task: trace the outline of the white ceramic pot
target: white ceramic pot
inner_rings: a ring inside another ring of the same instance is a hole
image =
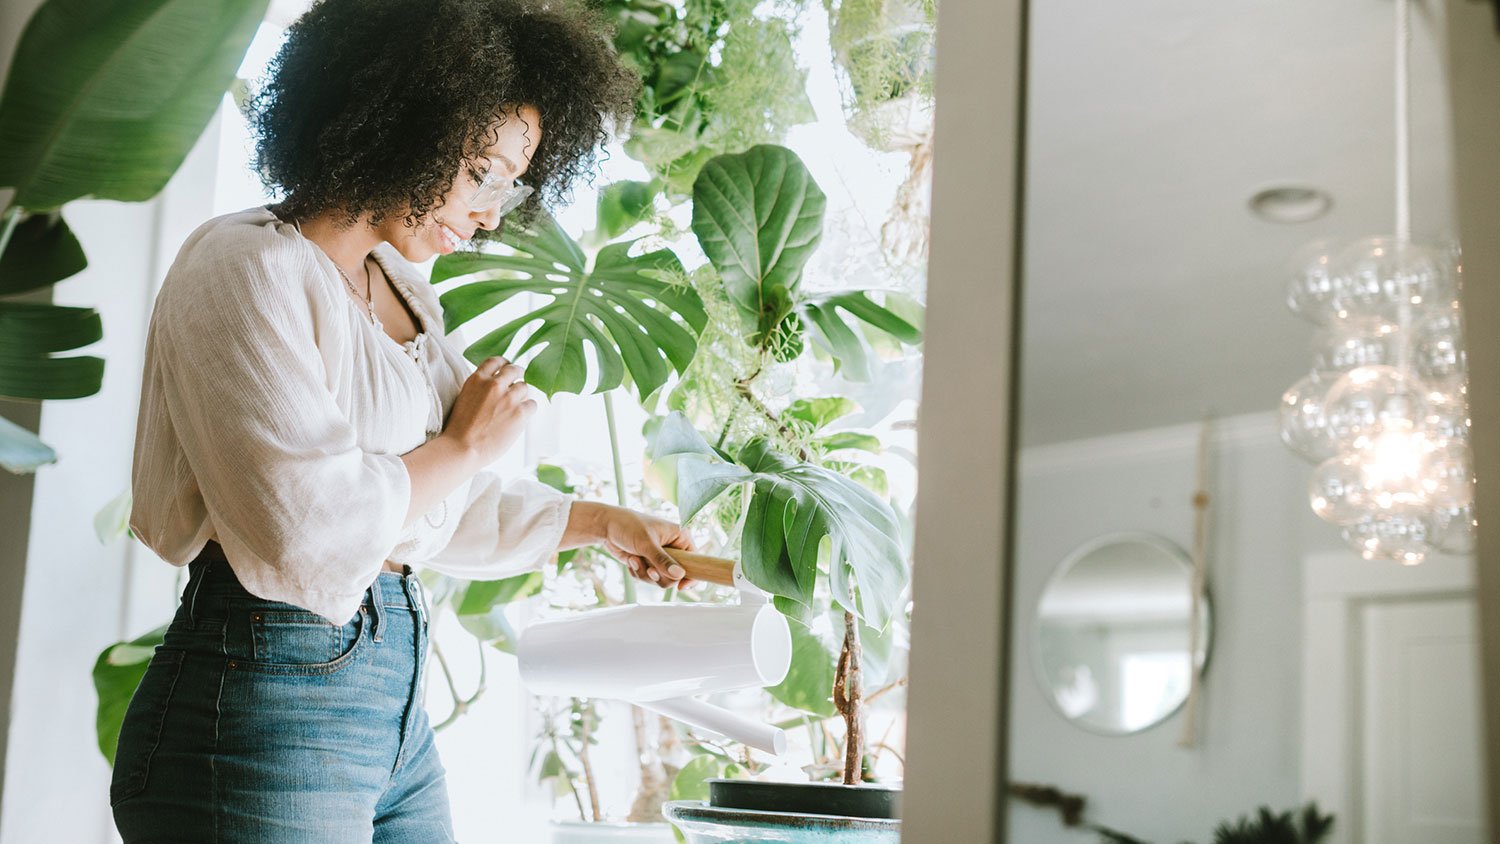
[[[557,821],[550,824],[551,844],[676,844],[671,825],[664,823],[593,823],[577,821]]]

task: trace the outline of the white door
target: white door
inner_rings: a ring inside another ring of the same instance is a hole
[[[1488,840],[1484,813],[1478,646],[1472,558],[1436,557],[1414,567],[1363,561],[1351,553],[1310,555],[1304,566],[1303,744],[1302,773],[1304,797],[1336,817],[1330,844],[1480,844]]]
[[[1363,785],[1365,826],[1369,844],[1484,844],[1484,837],[1476,612],[1472,596],[1443,599],[1369,602],[1362,606],[1364,652]]]

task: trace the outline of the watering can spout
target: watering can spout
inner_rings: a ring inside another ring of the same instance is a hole
[[[663,715],[777,755],[785,751],[785,732],[699,700],[693,696],[780,684],[790,669],[791,632],[785,617],[765,601],[763,593],[743,582],[733,561],[669,549],[691,578],[741,587],[741,605],[679,603],[634,605],[595,610],[529,625],[516,645],[522,683],[535,694],[568,697],[606,698],[632,702]]]
[[[787,739],[782,728],[750,719],[728,710],[691,697],[684,697],[648,702],[637,702],[641,707],[717,735],[780,757],[785,752]]]

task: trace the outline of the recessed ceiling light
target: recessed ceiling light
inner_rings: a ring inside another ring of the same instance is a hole
[[[1331,196],[1317,189],[1303,186],[1276,186],[1259,191],[1249,200],[1249,207],[1255,215],[1270,222],[1283,223],[1299,223],[1308,222],[1322,217],[1331,209],[1333,202]]]

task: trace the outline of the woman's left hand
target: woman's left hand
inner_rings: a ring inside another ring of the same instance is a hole
[[[692,537],[679,525],[664,519],[622,507],[610,507],[601,516],[600,541],[607,551],[625,564],[637,579],[664,587],[690,585],[693,581],[685,577],[686,571],[663,549],[668,547],[690,551],[696,550]]]

